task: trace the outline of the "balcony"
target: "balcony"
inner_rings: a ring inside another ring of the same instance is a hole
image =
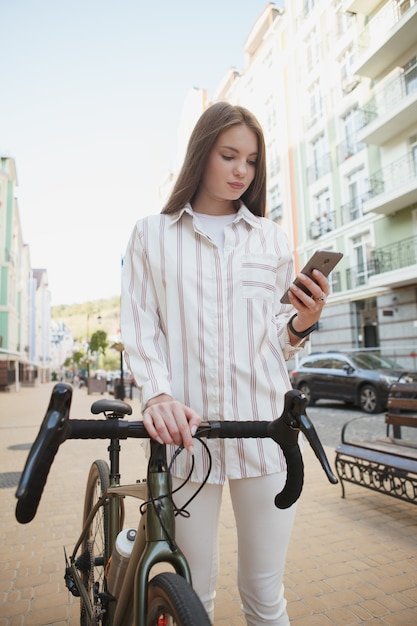
[[[417,0],[411,0],[397,4],[394,0],[390,0],[383,7],[369,22],[360,34],[358,40],[358,61],[353,69],[353,73],[375,79],[405,53],[415,45],[417,28]]]
[[[403,157],[383,168],[371,176],[370,181],[370,199],[366,201],[363,207],[364,213],[374,212],[386,215],[394,213],[412,204],[417,202],[417,164],[414,155],[410,152]]]
[[[358,135],[358,139],[367,143],[381,145],[385,144],[393,137],[400,134],[417,121],[417,81],[414,77],[410,79],[402,72],[381,89],[376,91],[375,96],[367,103],[362,111],[364,124]]]
[[[336,215],[334,211],[327,213],[325,213],[318,218],[311,222],[309,228],[309,239],[316,239],[324,235],[329,232],[333,231],[335,227],[335,223]]]
[[[318,180],[330,172],[331,168],[331,160],[330,153],[328,153],[317,159],[307,168],[307,176],[308,184],[312,184],[314,182]]]
[[[337,147],[337,156],[338,164],[342,163],[359,152],[365,148],[365,144],[356,140],[356,138],[351,138],[340,143]]]
[[[361,218],[364,214],[363,207],[364,203],[368,200],[370,196],[370,192],[369,191],[361,196],[357,196],[353,198],[348,202],[341,206],[342,225],[350,224],[353,221]]]
[[[373,250],[372,257],[365,263],[359,266],[349,268],[346,273],[348,290],[363,286],[377,287],[384,286],[397,286],[415,283],[417,267],[417,236],[405,239]]]

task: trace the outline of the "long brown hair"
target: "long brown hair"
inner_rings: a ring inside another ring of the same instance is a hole
[[[258,144],[258,153],[254,179],[249,187],[240,198],[253,214],[264,217],[266,208],[266,168],[265,143],[262,129],[256,117],[244,107],[232,105],[226,102],[218,102],[211,105],[201,116],[197,122],[190,137],[185,158],[178,177],[170,196],[161,213],[170,214],[179,212],[188,202],[192,202],[198,190],[208,158],[220,134],[234,125],[245,125],[256,133]],[[236,209],[240,204],[240,200],[236,204]]]

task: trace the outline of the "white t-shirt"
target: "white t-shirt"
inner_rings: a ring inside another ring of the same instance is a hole
[[[225,238],[224,229],[229,224],[236,218],[236,213],[224,215],[212,215],[200,213],[193,211],[200,226],[202,231],[211,239],[219,249],[221,256],[224,256],[224,242]]]

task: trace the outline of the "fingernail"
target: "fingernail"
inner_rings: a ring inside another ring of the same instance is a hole
[[[188,450],[187,450],[190,455],[193,456],[194,456],[194,446],[189,446]]]
[[[161,444],[162,444],[164,443],[162,439],[158,436],[157,438],[156,436],[156,441]]]
[[[195,425],[194,424],[191,428],[191,435],[194,436],[197,430],[197,426]]]

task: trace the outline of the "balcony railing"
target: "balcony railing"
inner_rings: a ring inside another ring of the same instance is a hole
[[[312,164],[307,168],[307,178],[309,185],[325,175],[330,172],[331,166],[331,158],[329,152],[322,157],[318,159]]]
[[[381,117],[390,111],[411,94],[417,90],[417,80],[410,77],[403,73],[379,90],[375,89],[376,93],[365,105],[362,111],[362,122],[364,127],[373,122],[377,117]]]
[[[392,271],[398,270],[412,265],[417,264],[417,235],[373,250],[371,258],[365,263],[355,267],[349,268],[346,273],[347,281],[347,288],[352,289],[361,286],[366,285],[370,277]]]
[[[342,205],[341,209],[342,221],[343,225],[347,224],[362,217],[363,215],[363,204],[371,197],[369,190],[365,194],[353,198],[348,202]]]
[[[343,162],[352,156],[364,149],[365,145],[364,143],[356,141],[353,137],[352,139],[341,142],[337,147],[337,156],[339,164]]]
[[[416,264],[417,262],[417,236],[402,240],[398,242],[381,247],[374,250],[374,254],[372,259],[372,263],[374,268],[374,274],[379,274],[399,269]]]
[[[413,153],[409,153],[373,174],[370,178],[370,198],[374,197],[383,193],[388,193],[415,179],[417,180],[417,164]]]
[[[336,215],[335,211],[331,211],[331,212],[324,214],[310,223],[309,230],[309,236],[311,239],[315,239],[325,234],[334,230],[336,222]]]
[[[359,37],[358,41],[361,51],[370,47],[375,41],[379,41],[388,31],[394,27],[397,22],[401,19],[409,8],[415,4],[415,0],[410,0],[409,4],[404,2],[400,3],[395,0],[391,0],[384,5],[384,6],[369,22],[364,28]]]
[[[387,71],[393,60],[401,58],[415,46],[417,25],[417,0],[409,0],[401,2],[390,0],[382,4],[382,8],[369,21],[359,36],[357,44],[358,51],[352,72],[375,79]]]

